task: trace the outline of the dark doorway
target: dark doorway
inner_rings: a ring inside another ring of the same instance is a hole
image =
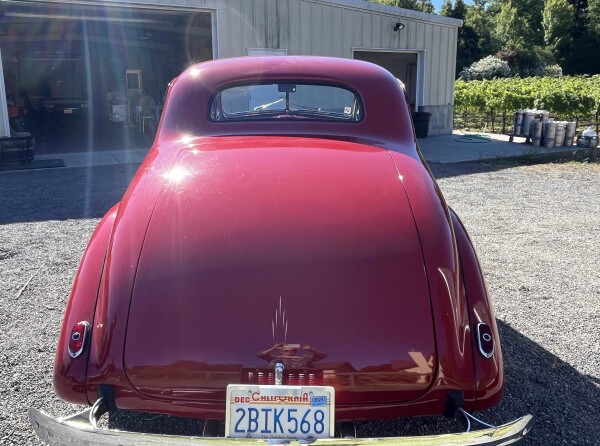
[[[10,1],[0,4],[0,39],[8,103],[12,107],[11,126],[18,130],[31,132],[36,140],[36,153],[58,153],[110,149],[147,148],[152,140],[168,83],[189,65],[213,58],[212,20],[210,11],[178,11],[147,8],[141,9],[122,7],[88,6]]]

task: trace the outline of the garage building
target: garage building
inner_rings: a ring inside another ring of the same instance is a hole
[[[432,112],[429,134],[451,133],[452,125],[457,33],[462,21],[358,0],[237,0],[51,1],[5,1],[0,3],[0,47],[4,88],[0,88],[0,136],[7,133],[8,123],[31,132],[38,142],[35,150],[54,152],[147,146],[159,116],[168,82],[190,64],[216,58],[255,55],[317,55],[361,59],[382,65],[406,84],[413,110]]]

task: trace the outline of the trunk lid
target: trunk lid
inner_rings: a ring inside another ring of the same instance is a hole
[[[429,388],[436,370],[435,343],[428,288],[418,236],[410,207],[394,164],[386,150],[346,142],[280,138],[266,147],[258,138],[224,140],[220,143],[181,151],[169,174],[150,220],[136,276],[125,344],[125,362],[128,379],[141,392],[151,396],[181,400],[223,400],[226,384],[245,382],[271,383],[273,363],[281,359],[287,368],[284,382],[335,385],[337,403],[403,401],[417,398]]]

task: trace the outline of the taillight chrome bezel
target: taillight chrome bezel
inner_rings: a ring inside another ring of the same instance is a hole
[[[82,321],[77,323],[72,327],[71,332],[69,336],[68,347],[69,356],[73,359],[79,358],[84,351],[85,351],[88,341],[90,329],[90,324],[86,321]],[[72,342],[79,342],[79,339],[72,339],[76,335],[83,337],[81,344],[77,350],[73,350],[72,346]],[[79,326],[83,326],[83,331],[79,328]]]
[[[478,349],[481,355],[488,359],[492,358],[495,352],[495,345],[494,338],[492,330],[488,324],[482,323],[478,323],[476,329],[476,333]]]

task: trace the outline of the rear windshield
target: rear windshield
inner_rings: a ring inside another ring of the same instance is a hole
[[[211,105],[210,119],[217,122],[222,121],[259,120],[304,119],[328,121],[332,120],[337,121],[357,122],[362,120],[362,104],[358,96],[348,89],[336,86],[286,82],[246,85],[225,88],[213,97]]]

